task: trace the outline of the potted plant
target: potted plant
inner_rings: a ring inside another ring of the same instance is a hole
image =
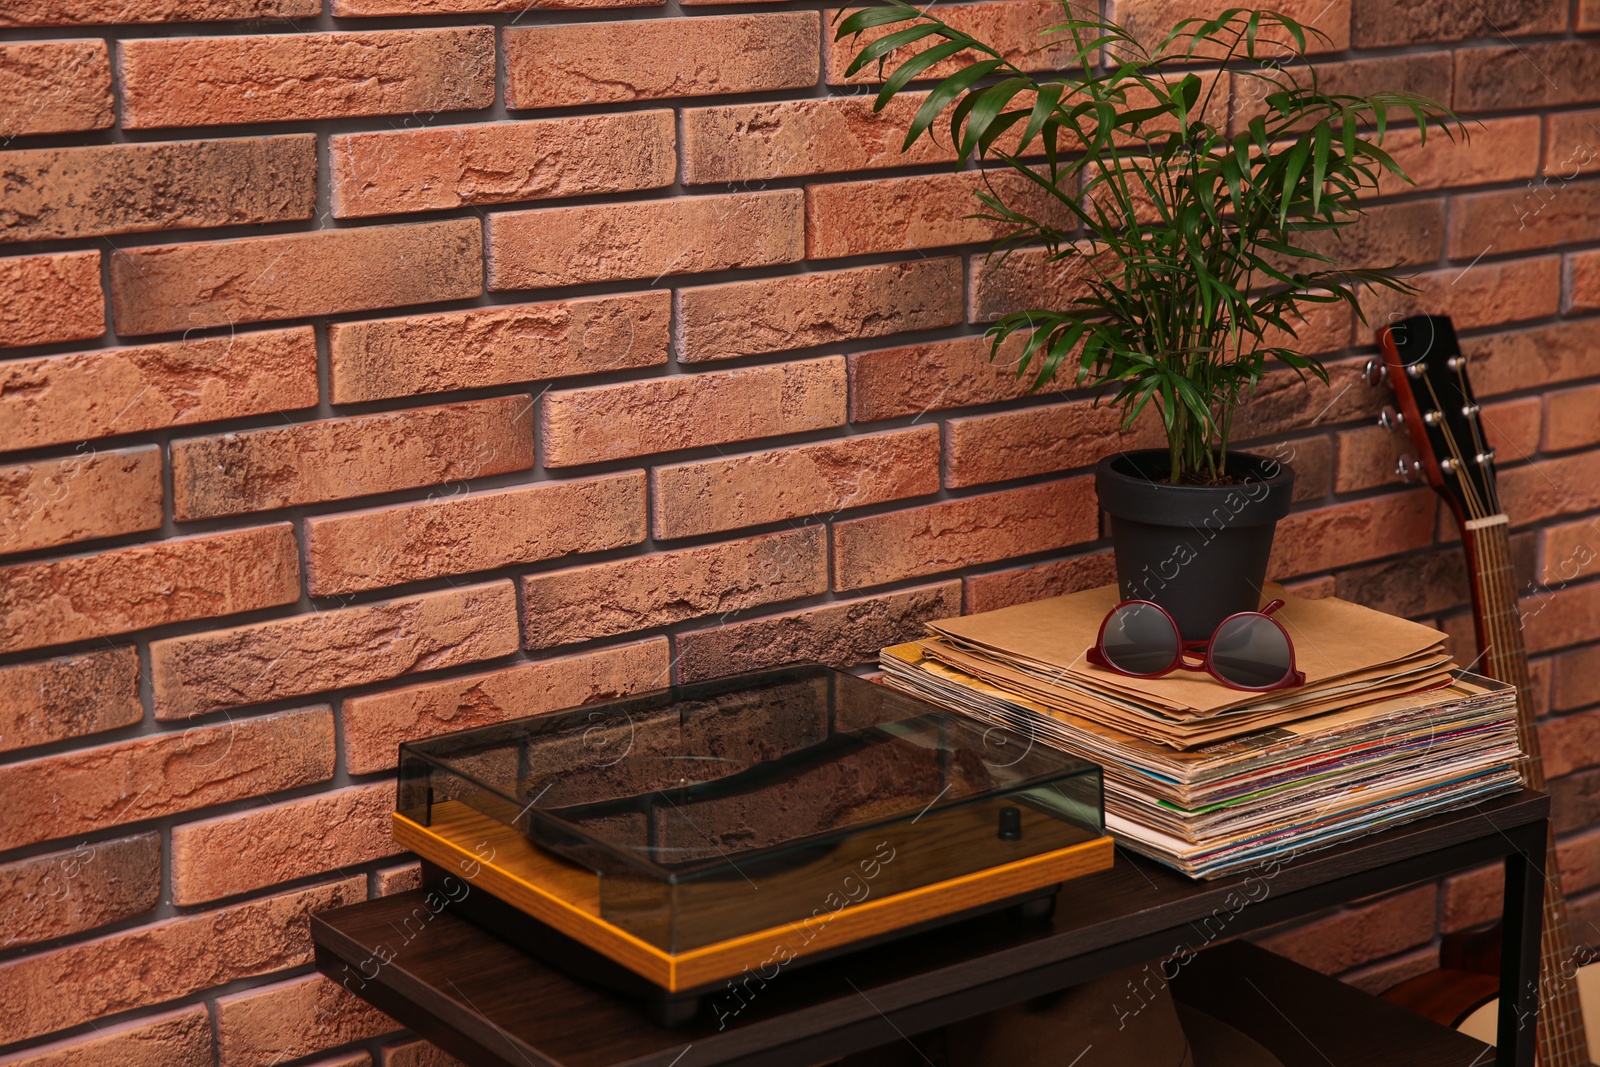
[[[1109,512],[1121,593],[1162,603],[1189,640],[1204,640],[1226,614],[1257,608],[1275,524],[1289,508],[1294,474],[1284,463],[1229,449],[1235,412],[1275,363],[1327,382],[1321,361],[1273,340],[1296,337],[1294,323],[1307,305],[1344,301],[1361,314],[1357,284],[1411,290],[1395,269],[1340,266],[1337,241],[1386,172],[1411,181],[1382,147],[1393,116],[1451,134],[1463,124],[1446,106],[1403,91],[1357,96],[1323,92],[1313,67],[1283,65],[1304,58],[1309,28],[1282,14],[1233,9],[1210,19],[1183,19],[1151,50],[1121,26],[1065,5],[1061,23],[1043,32],[1070,38],[1071,75],[1035,76],[929,12],[891,0],[843,15],[835,40],[877,31],[848,67],[853,74],[876,62],[882,82],[878,110],[939,64],[966,63],[936,83],[910,125],[902,150],[934,132],[942,114],[960,169],[970,161],[999,160],[1060,206],[1047,217],[986,184],[978,217],[1008,228],[990,255],[1042,244],[1050,264],[1078,260],[1087,281],[1070,305],[1009,313],[989,329],[993,355],[1010,339],[1020,346],[1016,370],[1037,388],[1061,375],[1121,406],[1125,429],[1153,405],[1166,432],[1167,448],[1117,454],[1101,460],[1096,474],[1100,504]],[[1194,70],[1199,61],[1222,64],[1249,92],[1245,108],[1216,96],[1229,77]]]

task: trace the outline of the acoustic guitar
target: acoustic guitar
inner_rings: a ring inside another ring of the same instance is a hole
[[[1517,687],[1519,741],[1526,758],[1521,769],[1528,787],[1544,790],[1545,778],[1529,690],[1529,674],[1510,551],[1510,523],[1498,500],[1494,462],[1450,318],[1418,315],[1377,331],[1383,361],[1368,364],[1368,381],[1375,385],[1387,377],[1399,409],[1388,408],[1380,421],[1390,429],[1407,431],[1419,456],[1400,458],[1400,474],[1405,480],[1424,479],[1443,497],[1459,524],[1469,570],[1480,658],[1474,670]],[[1600,1048],[1591,1049],[1584,1007],[1585,986],[1600,1008],[1600,971],[1578,967],[1592,957],[1573,953],[1553,836],[1547,842],[1538,1025],[1538,1062],[1544,1067],[1590,1067]],[[1494,1043],[1500,938],[1498,930],[1447,936],[1441,948],[1441,969],[1398,985],[1383,995],[1387,1000]]]

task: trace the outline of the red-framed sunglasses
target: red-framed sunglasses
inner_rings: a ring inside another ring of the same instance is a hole
[[[1155,679],[1177,670],[1208,673],[1224,685],[1235,689],[1264,692],[1305,685],[1305,675],[1296,668],[1292,641],[1281,624],[1269,616],[1284,605],[1283,600],[1273,600],[1258,611],[1239,612],[1223,619],[1208,641],[1184,642],[1174,618],[1158,605],[1146,600],[1128,600],[1113,608],[1101,625],[1095,646],[1086,654],[1091,663],[1126,676]],[[1189,656],[1201,656],[1201,663],[1189,663]]]

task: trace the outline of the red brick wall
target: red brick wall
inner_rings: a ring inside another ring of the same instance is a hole
[[[750,12],[629,0],[563,0],[526,14],[514,0],[20,0],[0,6],[0,293],[0,900],[0,1044],[24,1043],[6,1064],[430,1063],[422,1046],[379,1050],[396,1026],[310,974],[306,913],[408,884],[384,826],[398,741],[577,701],[801,657],[855,666],[931,618],[1105,582],[1110,572],[1086,468],[1112,446],[1143,441],[1079,397],[1026,396],[976,339],[987,319],[1071,287],[1025,254],[995,270],[946,146],[896,147],[914,98],[876,117],[826,36],[822,6],[775,2]],[[1500,454],[1519,558],[1576,931],[1600,939],[1600,584],[1591,580],[1600,488],[1600,36],[1594,0],[1505,0],[1487,23],[1475,0],[1292,0],[1333,38],[1327,76],[1339,89],[1416,88],[1484,119],[1469,148],[1395,134],[1394,150],[1417,174],[1350,239],[1355,259],[1414,265],[1428,307],[1456,316]],[[1305,343],[1332,358],[1331,390],[1274,376],[1243,420],[1255,444],[1293,446],[1301,503],[1279,532],[1275,576],[1440,624],[1470,643],[1462,562],[1428,492],[1395,484],[1396,443],[1371,424],[1384,398],[1358,382],[1370,333],[1339,311],[1315,315]],[[1340,913],[1275,941],[1283,950],[1375,985],[1429,962],[1434,934],[1488,917],[1494,884],[1478,875]],[[948,16],[1019,51],[1055,9],[1039,0],[985,0]],[[1114,0],[1122,15],[1148,28],[1206,3]],[[1379,319],[1409,302],[1377,297]]]

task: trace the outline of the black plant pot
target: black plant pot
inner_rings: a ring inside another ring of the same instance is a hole
[[[1185,640],[1206,640],[1228,614],[1257,609],[1277,521],[1290,509],[1294,477],[1292,469],[1272,458],[1231,452],[1226,465],[1236,484],[1216,486],[1170,484],[1165,479],[1170,468],[1167,450],[1141,450],[1102,458],[1096,469],[1096,484],[1100,505],[1109,514],[1121,598],[1151,600],[1175,618]]]

